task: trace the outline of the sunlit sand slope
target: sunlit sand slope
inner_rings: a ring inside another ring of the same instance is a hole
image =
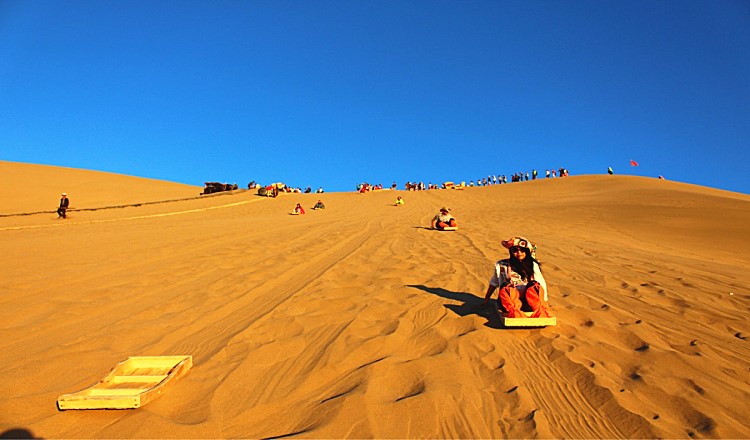
[[[288,195],[265,199],[248,192],[144,206],[79,212],[62,222],[53,214],[0,218],[0,237],[6,259],[0,269],[0,351],[0,431],[19,428],[46,438],[218,438],[298,436],[302,437],[455,438],[548,437],[601,438],[642,437],[750,438],[747,404],[750,399],[750,297],[747,286],[750,248],[750,196],[666,181],[622,176],[575,176],[466,190]],[[481,302],[494,262],[505,255],[499,240],[519,233],[536,242],[558,326],[541,329],[505,330]],[[118,362],[132,355],[192,354],[195,363],[189,375],[143,409],[123,411],[56,411],[56,397],[91,386]],[[445,234],[428,229],[430,220],[440,206],[451,207],[461,230]],[[133,179],[132,185],[154,185],[170,200],[184,195],[181,185]],[[99,206],[139,201],[135,190],[127,196],[99,194]],[[29,192],[27,206],[49,199],[49,194]],[[288,215],[297,202],[308,208],[305,216]],[[310,210],[319,197],[327,204],[326,210]],[[405,206],[392,206],[397,194],[406,198]]]
[[[82,208],[95,208],[128,204],[152,202],[178,198],[196,197],[203,191],[201,187],[101,172],[59,167],[0,161],[0,184],[3,189],[2,204],[0,208],[0,215],[35,213],[45,211],[55,211],[59,205],[61,193],[67,193],[71,201],[71,207]]]

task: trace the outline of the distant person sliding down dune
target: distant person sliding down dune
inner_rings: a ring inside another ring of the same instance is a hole
[[[450,215],[450,209],[443,207],[437,215],[433,219],[431,225],[433,229],[442,230],[451,230],[457,227],[457,223],[455,219]]]

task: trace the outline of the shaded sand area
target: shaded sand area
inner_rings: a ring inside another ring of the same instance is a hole
[[[75,212],[63,222],[53,214],[0,217],[0,232],[4,261],[0,269],[0,385],[0,432],[18,428],[46,438],[230,438],[244,437],[471,438],[532,437],[616,438],[627,437],[750,438],[750,340],[748,275],[750,256],[750,196],[666,181],[624,176],[577,176],[466,190],[322,194],[327,210],[311,211],[318,194],[261,198],[250,192],[132,207]],[[506,255],[499,241],[519,233],[537,242],[558,327],[506,331],[481,303],[494,261]],[[195,365],[188,375],[143,409],[118,411],[57,411],[56,397],[90,386],[128,355],[192,354]],[[91,207],[144,202],[143,192],[172,200],[196,195],[201,188],[107,174],[65,170],[71,182],[91,178],[117,189],[92,196]],[[36,212],[56,207],[58,188],[5,191],[2,205]],[[450,234],[427,230],[431,217],[444,204],[452,208],[461,229]],[[54,168],[20,165],[26,178],[44,180]],[[65,186],[76,207],[84,207],[86,187]],[[298,201],[309,210],[305,216],[288,215]],[[406,206],[391,206],[397,195],[405,197]]]

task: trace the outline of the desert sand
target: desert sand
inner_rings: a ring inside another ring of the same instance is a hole
[[[283,194],[274,200],[247,190],[200,198],[201,187],[81,170],[0,161],[0,237],[4,262],[0,267],[0,432],[13,430],[47,438],[254,438],[287,436],[313,438],[750,438],[750,290],[750,196],[675,182],[629,176],[576,176],[462,190],[382,191],[369,193]],[[490,307],[480,305],[495,261],[508,255],[499,241],[520,234],[536,242],[558,326],[532,329],[504,329]],[[128,355],[193,355],[194,368],[156,400],[137,410],[57,411],[56,398],[91,386]],[[451,207],[461,229],[455,233],[428,230],[431,218],[442,205]],[[55,219],[60,192],[67,191],[74,207],[66,221]],[[305,216],[288,215],[297,202],[307,209]],[[327,204],[326,210],[310,210],[319,197]],[[398,194],[405,198],[405,206],[392,206]]]

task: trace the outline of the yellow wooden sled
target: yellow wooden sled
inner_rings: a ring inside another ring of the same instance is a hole
[[[185,375],[192,365],[192,356],[136,356],[119,363],[101,380],[97,384],[75,393],[60,396],[57,401],[59,410],[80,409],[127,409],[138,408],[146,404],[163,393],[167,385],[174,382]]]
[[[431,228],[434,230],[443,232],[448,231],[448,232],[453,231],[457,231],[459,227],[455,226],[456,227],[447,226],[441,229],[434,226]]]
[[[533,312],[522,312],[528,317],[520,318],[511,318],[505,317],[501,312],[501,316],[503,320],[503,326],[511,328],[516,327],[537,327],[556,326],[556,317],[549,317],[531,318],[530,316]]]

